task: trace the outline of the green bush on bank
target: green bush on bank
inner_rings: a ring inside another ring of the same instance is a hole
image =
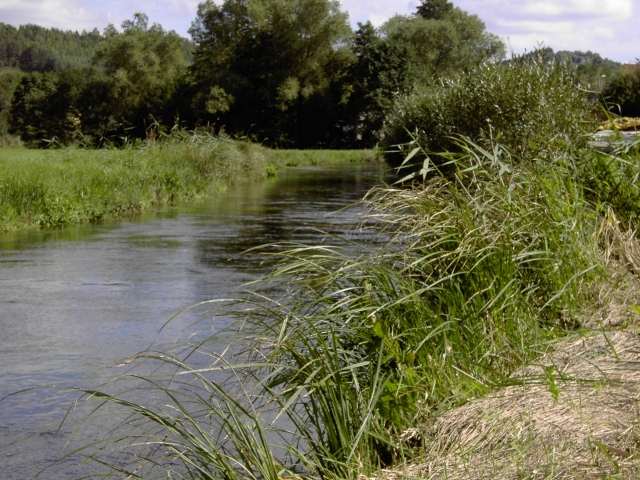
[[[627,70],[619,73],[608,83],[601,95],[603,102],[608,106],[610,111],[620,115],[634,117],[640,116],[640,64]]]
[[[383,131],[383,144],[388,150],[416,139],[428,152],[445,152],[456,148],[454,137],[463,135],[482,145],[488,145],[494,142],[500,143],[518,156],[533,157],[566,145],[576,146],[584,143],[583,133],[588,129],[588,113],[591,108],[586,97],[574,84],[571,73],[560,65],[550,65],[534,60],[515,59],[508,63],[482,65],[466,73],[442,80],[438,85],[419,87],[412,94],[399,98],[387,119]],[[396,156],[395,163],[402,157]]]

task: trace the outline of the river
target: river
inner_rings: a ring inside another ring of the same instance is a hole
[[[208,335],[223,327],[228,319],[215,317],[195,323],[202,311],[185,312],[161,331],[162,324],[176,312],[201,301],[236,296],[244,284],[264,274],[269,267],[258,253],[246,253],[247,248],[286,241],[314,244],[344,240],[366,245],[372,233],[358,228],[363,208],[354,205],[369,188],[384,181],[384,169],[379,165],[348,166],[332,168],[311,167],[287,170],[280,177],[263,183],[242,185],[192,207],[166,210],[121,223],[75,226],[60,230],[0,235],[0,474],[3,480],[24,480],[39,477],[50,480],[79,478],[92,467],[81,465],[75,455],[64,462],[58,462],[71,445],[69,438],[73,433],[74,442],[91,441],[93,432],[72,432],[72,427],[57,428],[77,394],[67,390],[74,387],[93,388],[116,375],[131,355],[149,348],[170,349],[196,335]]]

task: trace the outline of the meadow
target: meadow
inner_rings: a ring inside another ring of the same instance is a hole
[[[176,134],[156,142],[149,142],[118,149],[85,149],[69,147],[59,149],[39,150],[17,147],[0,149],[0,231],[16,230],[26,228],[48,228],[77,223],[99,222],[106,218],[126,217],[161,206],[187,202],[223,190],[235,182],[260,180],[277,175],[279,170],[286,167],[365,161],[377,157],[373,151],[288,151],[278,152],[252,143],[204,134]]]

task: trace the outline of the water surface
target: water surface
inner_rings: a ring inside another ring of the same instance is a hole
[[[215,317],[196,323],[202,313],[197,310],[181,315],[160,332],[162,323],[182,308],[210,299],[235,297],[243,284],[263,274],[270,267],[259,254],[245,251],[254,246],[280,242],[334,243],[338,237],[363,246],[372,236],[371,232],[357,228],[361,220],[361,207],[343,208],[357,202],[370,187],[384,180],[381,166],[351,166],[331,169],[309,168],[291,170],[278,179],[262,184],[243,185],[194,207],[162,212],[124,223],[73,227],[62,230],[0,236],[0,400],[0,477],[6,480],[28,480],[48,466],[41,479],[73,479],[88,471],[73,458],[63,464],[52,464],[68,449],[67,428],[57,428],[75,394],[65,391],[64,387],[95,387],[115,375],[131,355],[148,348],[169,349],[195,335],[206,335],[224,327],[228,319]]]

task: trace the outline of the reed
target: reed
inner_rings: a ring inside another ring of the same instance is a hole
[[[127,400],[127,393],[90,393],[133,411],[136,423],[142,417],[155,426],[150,436],[137,439],[136,465],[145,464],[136,474],[144,478],[159,469],[173,478],[221,479],[250,478],[358,478],[410,457],[424,440],[412,437],[414,426],[427,424],[441,413],[513,382],[512,373],[544,352],[551,342],[580,326],[580,314],[593,300],[593,287],[606,274],[598,240],[599,219],[595,208],[586,200],[573,163],[559,158],[553,170],[536,163],[513,162],[505,149],[497,146],[489,152],[469,140],[459,139],[458,152],[442,159],[455,172],[452,176],[428,175],[425,183],[410,189],[378,188],[365,199],[370,211],[368,220],[376,222],[387,240],[381,247],[356,257],[347,256],[339,246],[272,246],[281,262],[264,282],[271,288],[278,284],[289,293],[280,299],[266,298],[260,283],[231,309],[238,317],[245,350],[232,346],[224,352],[207,352],[206,341],[197,345],[186,357],[154,355],[153,360],[176,368],[171,381],[153,383],[158,403],[142,405]],[[147,446],[159,447],[165,462],[149,461]]]

